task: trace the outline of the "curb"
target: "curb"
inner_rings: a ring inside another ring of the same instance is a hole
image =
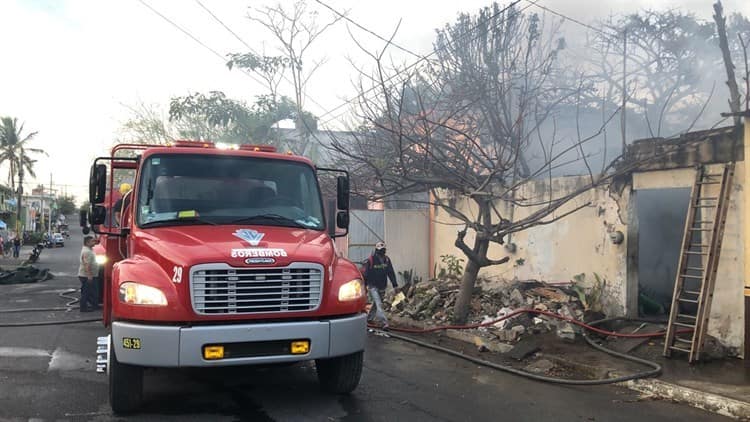
[[[667,399],[687,404],[694,407],[710,412],[740,420],[750,420],[750,403],[745,402],[724,396],[697,390],[692,388],[655,379],[643,379],[639,380],[633,380],[617,384],[637,392],[650,394],[663,399]]]

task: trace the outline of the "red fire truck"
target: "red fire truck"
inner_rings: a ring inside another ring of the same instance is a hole
[[[359,384],[366,334],[365,289],[356,265],[338,255],[332,238],[348,232],[349,180],[346,171],[316,167],[307,158],[279,153],[271,146],[244,145],[221,148],[211,142],[179,141],[170,146],[116,145],[110,157],[98,157],[91,168],[89,225],[100,235],[99,262],[103,263],[104,295],[103,321],[110,335],[98,339],[97,371],[108,373],[111,408],[118,413],[137,411],[142,399],[144,368],[205,367],[284,363],[314,360],[321,387],[328,392],[349,393]],[[336,183],[335,221],[327,224],[318,177],[326,171]],[[134,189],[123,198],[119,224],[112,216],[116,176],[121,171],[131,172]]]

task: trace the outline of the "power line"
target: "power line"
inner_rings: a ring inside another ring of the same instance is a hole
[[[410,70],[437,53],[442,48],[436,48],[433,51],[419,59],[410,65],[397,72],[384,80],[383,83],[389,82],[400,74]],[[331,114],[345,106],[379,88],[380,87],[376,85],[352,98],[335,107],[319,117],[322,121],[322,118]],[[520,0],[516,0],[496,13],[488,17],[487,20],[491,20],[507,11],[522,1]],[[479,24],[477,24],[458,39],[462,39],[479,28]],[[321,123],[321,126],[326,124],[340,117],[343,113],[340,114]],[[520,14],[533,5],[529,4],[516,12],[514,16]],[[509,17],[507,17],[500,22],[496,23],[498,24],[503,22]]]
[[[408,49],[397,44],[391,40],[385,38],[375,32],[353,20],[353,19],[329,5],[320,0],[314,0],[319,4],[332,12],[342,18],[351,23],[360,29],[389,44],[420,59],[427,60],[424,56],[416,53]]]
[[[540,4],[534,0],[526,0],[526,1],[539,8],[553,14],[566,20],[570,21],[595,32],[608,38],[613,37],[618,37],[618,35],[610,34],[607,33],[601,29],[595,27],[585,23],[581,21],[554,10],[550,8]]]
[[[234,31],[207,7],[199,0],[195,0],[197,4],[201,6],[207,13],[246,47],[249,51],[257,56],[261,56],[258,52],[253,49],[249,44]],[[305,94],[305,98],[310,101],[317,106],[322,110],[326,111],[326,108],[320,104],[314,99]],[[282,73],[282,78],[288,82],[293,83],[289,78],[289,77]]]
[[[226,57],[215,50],[206,44],[191,33],[170,19],[147,3],[145,0],[137,0],[142,4],[154,13],[174,27],[197,43],[221,59],[226,64]],[[265,87],[265,84],[257,79],[251,74],[243,69],[242,72],[255,82]]]

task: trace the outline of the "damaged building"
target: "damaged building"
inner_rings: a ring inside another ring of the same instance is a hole
[[[635,141],[628,148],[623,163],[634,165],[632,170],[608,186],[591,189],[556,212],[558,216],[586,203],[584,208],[551,224],[538,226],[513,235],[504,246],[492,244],[489,256],[495,258],[510,256],[508,264],[483,268],[479,277],[500,284],[513,280],[537,280],[551,283],[568,282],[576,277],[583,284],[599,283],[604,286],[601,298],[604,312],[609,316],[669,316],[690,197],[697,169],[702,165],[708,171],[720,171],[725,163],[736,162],[707,333],[714,337],[733,354],[741,357],[744,342],[745,320],[743,292],[745,286],[744,267],[746,251],[744,217],[749,211],[742,189],[750,178],[744,163],[745,136],[743,127],[726,127],[711,130],[691,132],[672,139],[657,138]],[[445,256],[462,257],[461,252],[453,246],[459,223],[437,207],[429,210],[429,262],[426,266],[431,273],[442,265]],[[586,175],[530,181],[519,189],[524,197],[536,197],[549,191],[549,182],[554,193],[561,196],[589,183]],[[529,208],[518,208],[508,213],[518,218],[534,210]],[[471,214],[471,206],[467,203],[463,210]]]

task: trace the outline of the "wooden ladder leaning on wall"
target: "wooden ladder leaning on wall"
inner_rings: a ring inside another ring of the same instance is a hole
[[[689,362],[693,363],[699,361],[705,338],[710,312],[727,215],[734,171],[734,163],[727,163],[720,173],[710,173],[702,166],[697,169],[687,214],[682,245],[665,341],[664,356],[668,357],[675,351],[687,353]]]

